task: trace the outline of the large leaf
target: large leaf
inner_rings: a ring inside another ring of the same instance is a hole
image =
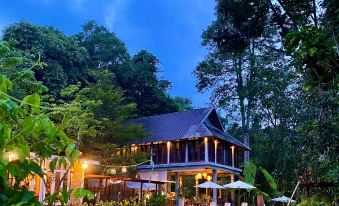
[[[37,94],[31,94],[33,95],[29,95],[24,98],[21,103],[21,107],[25,105],[26,105],[30,106],[32,113],[36,114],[37,113],[39,112],[40,108],[40,96]]]
[[[81,188],[78,188],[74,190],[74,198],[78,199],[81,198],[87,197],[90,200],[94,198],[94,195],[89,191],[85,189]]]

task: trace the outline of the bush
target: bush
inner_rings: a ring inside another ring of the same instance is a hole
[[[146,206],[164,206],[166,205],[167,197],[165,195],[153,193],[148,200],[147,198],[146,201]]]

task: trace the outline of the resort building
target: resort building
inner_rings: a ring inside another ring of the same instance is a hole
[[[241,173],[239,166],[239,161],[245,150],[250,150],[247,146],[224,132],[224,129],[215,109],[213,108],[204,108],[187,111],[171,113],[134,119],[127,123],[139,124],[143,126],[149,135],[145,138],[120,148],[119,155],[134,154],[140,152],[150,153],[150,162],[137,167],[138,175],[141,179],[159,181],[175,181],[174,192],[173,187],[163,188],[168,193],[174,194],[176,201],[178,198],[181,181],[184,176],[194,176],[197,184],[202,181],[210,180],[216,183],[222,178],[227,178],[231,181],[234,180],[234,176]],[[217,189],[213,189],[213,200],[217,203],[218,193]]]

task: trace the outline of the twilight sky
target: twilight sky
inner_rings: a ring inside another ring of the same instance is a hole
[[[0,31],[7,25],[22,20],[26,20],[32,23],[48,26],[53,26],[69,35],[74,34],[80,31],[80,25],[85,23],[88,20],[93,19],[105,26],[115,33],[126,45],[129,51],[132,55],[141,49],[145,49],[151,52],[161,60],[162,73],[159,75],[172,82],[172,90],[169,92],[174,96],[183,96],[191,99],[194,107],[202,107],[208,105],[209,93],[199,94],[195,87],[195,79],[192,73],[198,61],[202,60],[206,54],[206,49],[201,47],[201,33],[213,20],[214,4],[214,0],[4,0],[0,2]]]

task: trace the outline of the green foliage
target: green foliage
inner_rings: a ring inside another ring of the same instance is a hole
[[[195,70],[195,74],[198,80],[197,87],[199,91],[212,90],[211,100],[224,109],[230,127],[229,132],[240,139],[242,137],[247,144],[250,135],[252,160],[259,168],[265,168],[277,181],[277,185],[270,183],[264,187],[277,188],[282,191],[290,191],[299,177],[324,180],[336,183],[338,178],[334,174],[338,166],[337,152],[338,148],[338,87],[338,11],[336,1],[331,0],[317,1],[302,0],[298,1],[239,1],[217,0],[215,10],[216,18],[204,32],[202,38],[202,44],[210,48],[210,53],[205,60],[199,63]],[[263,169],[260,174],[255,177],[263,181],[271,179]],[[327,194],[333,199],[333,191]]]
[[[68,84],[83,80],[87,70],[86,61],[88,57],[88,54],[85,48],[80,46],[76,41],[76,38],[68,37],[61,32],[51,27],[45,27],[34,25],[24,21],[11,25],[4,30],[3,35],[3,40],[8,41],[15,41],[15,49],[28,55],[35,57],[39,54],[42,60],[48,64],[43,70],[35,70],[35,77],[38,81],[42,81],[45,86],[49,88],[49,95],[58,96],[60,90]]]
[[[257,172],[257,168],[254,163],[250,162],[249,162],[245,164],[243,172],[244,178],[244,182],[248,183],[252,185],[254,185],[255,181],[255,177]]]
[[[142,206],[146,205],[141,202],[142,203],[138,203],[137,199],[136,198],[132,198],[130,199],[126,199],[119,202],[115,201],[107,201],[105,202],[101,201],[97,203],[96,203],[92,206]],[[86,203],[82,205],[87,206],[89,205]]]
[[[80,152],[75,147],[72,141],[66,136],[64,132],[56,128],[45,112],[41,110],[40,100],[40,96],[36,94],[29,95],[20,100],[13,98],[6,93],[12,89],[12,82],[5,76],[0,73],[0,86],[1,90],[0,103],[0,160],[0,172],[1,194],[0,205],[40,205],[34,197],[34,193],[27,190],[25,185],[27,180],[36,176],[44,178],[45,172],[42,166],[42,162],[51,159],[52,155],[63,155],[51,162],[51,167],[52,173],[56,164],[69,169],[79,157]],[[57,200],[66,203],[69,197],[70,191],[62,191],[61,194],[53,194],[45,200],[51,205]],[[13,185],[10,183],[9,179],[10,175],[15,181]],[[19,101],[20,105],[13,101],[14,100]],[[30,155],[32,151],[34,156]]]
[[[332,204],[325,199],[320,197],[313,197],[309,198],[305,197],[301,197],[301,202],[296,206],[327,206],[334,205]]]
[[[8,26],[4,31],[3,40],[11,41],[14,48],[12,56],[18,58],[10,58],[11,62],[3,58],[3,64],[11,65],[16,61],[22,61],[21,65],[17,65],[15,69],[5,71],[5,73],[11,80],[15,80],[15,87],[13,91],[16,97],[22,98],[28,94],[37,93],[48,94],[44,98],[53,103],[61,98],[60,93],[64,88],[80,82],[82,88],[93,83],[93,72],[110,72],[112,75],[110,80],[116,89],[121,91],[127,103],[136,104],[138,116],[152,115],[178,111],[181,109],[188,109],[191,103],[187,100],[173,99],[168,94],[171,85],[169,81],[159,78],[160,68],[158,67],[159,61],[153,54],[143,50],[131,57],[122,41],[106,28],[93,21],[88,22],[82,26],[82,31],[74,36],[68,36],[54,28],[35,25],[24,21]],[[45,64],[43,69],[37,67],[27,70],[26,66],[39,57]],[[0,48],[0,54],[6,52],[6,49]],[[90,68],[91,72],[87,69]]]
[[[154,193],[147,199],[146,200],[146,206],[165,206],[166,204],[167,198],[166,196],[161,194]]]
[[[260,167],[257,167],[254,163],[250,161],[244,165],[243,176],[244,174],[243,181],[255,186],[259,189],[255,192],[259,194],[263,194],[267,197],[269,192],[271,196],[278,194],[277,193],[277,185],[275,179],[264,169]],[[260,178],[260,175],[264,175],[264,179]],[[268,185],[269,189],[265,187]]]
[[[194,176],[183,176],[182,181],[182,185],[180,189],[180,195],[185,198],[189,199],[195,196],[195,180]]]

